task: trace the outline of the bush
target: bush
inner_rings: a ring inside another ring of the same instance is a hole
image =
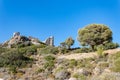
[[[119,58],[115,60],[114,64],[113,71],[118,72],[120,72],[120,58]]]
[[[17,68],[14,66],[13,66],[9,68],[9,71],[15,74],[16,72],[17,74]]]
[[[77,61],[77,67],[79,68],[83,68],[92,69],[96,66],[90,63],[95,60],[91,58],[87,58],[82,60]]]
[[[59,48],[48,46],[47,47],[40,49],[39,52],[41,54],[57,54],[59,52],[58,49]]]
[[[20,52],[28,56],[32,55],[37,53],[37,49],[45,46],[38,46],[33,45],[29,46],[20,48],[18,48],[19,52]]]
[[[55,57],[51,55],[48,55],[44,57],[45,61],[44,66],[45,69],[52,69],[54,66],[55,61],[54,63]]]
[[[97,49],[97,53],[99,57],[102,57],[103,55],[104,50],[103,46],[98,46]]]
[[[86,79],[87,77],[85,75],[76,73],[72,76],[78,80],[88,80]]]
[[[120,72],[120,52],[117,52],[117,53],[110,56],[110,60],[113,60],[111,61],[112,67],[111,65],[111,70],[115,72]]]
[[[6,48],[0,47],[0,54],[8,51],[8,49]]]
[[[39,73],[44,72],[44,69],[42,68],[38,68],[40,69],[37,69],[36,73],[38,74]]]
[[[82,47],[84,48],[81,48],[73,51],[76,53],[88,53],[94,51],[90,48]]]
[[[55,60],[55,57],[51,55],[47,55],[49,56],[45,56],[44,59],[47,61],[51,61]]]
[[[44,64],[44,68],[47,69],[51,70],[54,66],[54,61],[50,61],[48,62],[47,62]]]
[[[27,55],[32,55],[38,52],[37,51],[38,46],[33,46],[35,45],[28,47],[27,51],[26,52]]]
[[[59,48],[59,51],[61,54],[65,54],[69,52],[69,50],[65,48]]]
[[[120,51],[118,52],[117,53],[112,55],[111,57],[115,60],[119,58],[120,58]]]
[[[69,62],[69,67],[72,68],[76,67],[77,65],[77,61],[75,59],[71,59]]]
[[[104,48],[105,50],[118,48],[119,46],[119,44],[117,43],[109,42],[111,43],[106,43],[104,46]]]
[[[107,62],[100,62],[97,64],[97,68],[101,69],[99,70],[104,70],[104,69],[109,67],[109,63]]]
[[[25,56],[16,49],[17,50],[12,50],[0,55],[0,67],[10,67],[8,68],[14,67],[19,68],[24,67],[28,64],[32,63],[33,60]]]
[[[118,75],[116,76],[115,74],[111,73],[102,73],[102,74],[94,77],[93,76],[91,80],[119,80],[119,76]]]
[[[57,67],[54,73],[55,74],[60,71],[64,69],[64,67],[60,67],[62,66],[58,67]]]

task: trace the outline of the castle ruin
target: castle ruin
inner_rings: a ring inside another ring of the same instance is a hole
[[[14,32],[13,35],[13,37],[20,36],[20,32]]]
[[[52,46],[54,46],[54,38],[55,37],[51,36],[49,38],[45,40],[45,44]]]
[[[22,36],[21,37],[20,32],[14,32],[12,38],[6,42],[4,43],[3,44],[3,45],[8,44],[8,48],[11,48],[11,45],[21,43],[29,42],[35,45],[40,45],[40,43],[39,39],[35,38],[30,36],[31,37]],[[43,43],[44,43],[49,46],[54,46],[54,38],[55,37],[51,36],[50,37],[46,39]]]

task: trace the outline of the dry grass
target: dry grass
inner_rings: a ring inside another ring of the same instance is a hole
[[[56,58],[61,59],[73,59],[77,60],[85,58],[94,58],[98,57],[98,54],[96,52],[92,52],[90,53],[74,53],[67,55],[61,55]],[[104,53],[113,54],[114,54],[119,51],[120,51],[120,48],[116,48],[118,49],[113,49],[104,51]]]

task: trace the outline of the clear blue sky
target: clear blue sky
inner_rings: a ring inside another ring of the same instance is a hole
[[[83,27],[89,24],[94,23],[100,23],[108,25],[113,32],[113,41],[116,42],[120,43],[120,0],[0,0],[0,42],[3,42],[11,38],[13,32],[21,32],[21,34],[27,36],[31,36],[39,38],[42,42],[43,41],[48,37],[52,35],[55,37],[55,45],[59,45],[59,43],[64,41],[67,37],[72,36],[76,41],[75,45],[73,46],[79,46],[79,44],[77,41],[77,33],[78,29]]]

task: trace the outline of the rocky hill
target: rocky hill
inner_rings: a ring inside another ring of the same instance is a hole
[[[36,38],[30,37],[21,36],[20,33],[15,33],[11,39],[4,43],[0,46],[0,80],[120,80],[120,48],[105,50],[98,50],[94,52],[82,53],[78,52],[76,52],[80,50],[79,48],[73,49],[68,49],[60,47],[55,47],[51,45],[46,44],[40,41]],[[48,44],[51,38],[47,40]]]
[[[107,56],[99,57],[97,53],[68,53],[63,55],[63,54],[56,55],[56,54],[51,53],[43,55],[42,53],[38,54],[33,54],[28,57],[30,57],[35,60],[32,64],[23,68],[17,68],[17,72],[9,71],[9,68],[1,67],[0,70],[0,78],[3,80],[99,80],[118,80],[120,79],[120,75],[119,71],[120,71],[119,67],[119,63],[118,64],[113,63],[117,60],[119,61],[119,57],[118,59],[115,58],[114,60],[114,57],[118,57],[120,56],[120,52],[116,52],[119,51],[120,51],[120,49],[112,49],[114,50],[109,50],[104,52],[110,52]],[[114,54],[111,54],[111,52],[114,52]],[[39,53],[39,50],[38,51]]]

